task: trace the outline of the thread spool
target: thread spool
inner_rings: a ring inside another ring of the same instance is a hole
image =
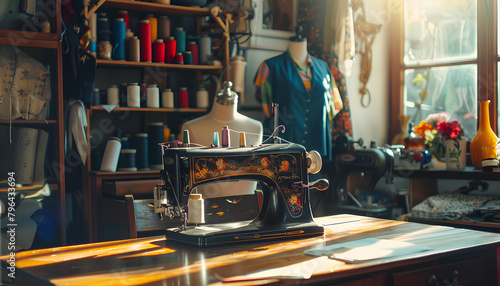
[[[190,143],[190,141],[189,130],[183,130],[183,146],[185,147],[189,147]]]
[[[209,63],[212,51],[211,42],[211,38],[205,35],[200,37],[199,42],[199,58],[198,60],[200,64],[207,64]]]
[[[117,170],[119,171],[123,171],[132,172],[137,171],[136,162],[136,150],[134,149],[123,149],[120,151],[120,155],[119,157]]]
[[[193,63],[193,57],[191,52],[190,51],[186,51],[182,53],[183,57],[183,62],[184,64],[188,64],[192,65]]]
[[[121,142],[121,147],[122,151],[124,149],[129,149],[130,147],[129,137],[128,136],[124,136],[120,138]]]
[[[140,95],[141,107],[147,107],[147,85],[144,83],[143,82],[140,86]]]
[[[239,147],[246,147],[246,137],[245,132],[240,132],[239,145]]]
[[[158,20],[158,38],[164,39],[165,40],[170,37],[170,19],[166,16],[160,16]]]
[[[117,86],[118,85],[110,85],[112,86],[107,89],[107,104],[110,105],[119,105],[119,90]]]
[[[148,133],[138,133],[131,139],[133,139],[130,144],[132,148],[136,149],[136,166],[140,172],[141,171],[149,170],[149,166],[148,137]]]
[[[151,62],[152,60],[152,55],[151,34],[151,26],[149,20],[141,20],[139,24],[140,36],[140,42],[141,50],[140,48],[141,56],[141,61],[144,62]]]
[[[181,87],[179,91],[179,108],[187,108],[189,107],[188,92],[186,87]]]
[[[213,140],[211,148],[212,147],[219,147],[219,139],[218,132],[214,132],[213,135]]]
[[[178,146],[178,145],[175,134],[170,134],[169,140],[168,141],[170,145],[170,148],[177,148]]]
[[[93,92],[92,105],[97,106],[101,105],[101,103],[100,90],[98,88],[94,88]]]
[[[147,107],[152,108],[159,108],[159,90],[156,84],[152,84],[154,85],[149,85],[147,89],[147,96],[146,94],[147,100]]]
[[[127,83],[121,83],[119,86],[119,105],[123,107],[127,106]]]
[[[125,29],[128,30],[129,28],[129,16],[128,11],[124,10],[119,10],[117,14],[119,18],[123,18],[123,20],[125,24]]]
[[[151,45],[157,39],[158,23],[157,18],[155,18],[152,14],[148,14],[145,18],[145,19],[149,20],[150,24],[151,36]]]
[[[97,43],[94,41],[90,41],[89,44],[88,49],[90,53],[96,57],[97,57]]]
[[[208,108],[209,104],[209,96],[208,92],[204,87],[200,87],[196,94],[197,100],[197,107],[200,108]]]
[[[174,62],[176,64],[184,64],[184,61],[182,53],[177,53],[175,57]]]
[[[188,201],[188,218],[187,222],[190,223],[205,223],[205,222],[204,213],[205,215],[204,206],[204,199],[203,199],[201,194],[191,194]]]
[[[90,40],[94,42],[98,41],[97,40],[97,15],[98,14],[94,13],[90,16],[89,22],[90,34]]]
[[[164,126],[164,134],[163,139],[164,137],[164,142],[168,141],[170,137],[170,128],[167,127],[169,126]]]
[[[140,88],[138,84],[139,83],[132,83],[127,86],[127,103],[128,107],[140,107]]]
[[[136,35],[128,40],[129,47],[128,48],[128,60],[130,61],[139,62],[140,60],[140,41],[138,37]]]
[[[162,93],[162,107],[165,108],[174,108],[174,94],[171,89],[165,89]]]
[[[193,60],[193,64],[196,65],[200,64],[199,63],[198,56],[199,56],[198,45],[197,46],[196,42],[189,42],[187,46],[187,50],[191,52]]]
[[[163,40],[164,39],[156,39],[153,46],[154,55],[153,53],[153,61],[157,63],[161,63],[165,62],[165,44]]]
[[[230,147],[230,134],[229,136],[230,131],[228,127],[229,126],[224,126],[222,132],[222,147]]]
[[[160,143],[163,143],[163,130],[164,126],[162,122],[153,122],[148,125],[148,141],[149,163],[149,167],[154,170],[159,170],[163,167],[161,163],[162,161],[161,146],[157,145]]]
[[[114,44],[113,53],[113,59],[118,60],[125,60],[125,45],[126,29],[126,25],[123,18],[116,18],[113,25],[113,40]]]
[[[176,41],[177,45],[176,46],[176,52],[179,53],[184,53],[182,52],[186,51],[186,33],[182,27],[177,27],[174,32],[174,37]]]
[[[110,42],[112,33],[110,28],[110,24],[107,17],[106,17],[102,15],[97,19],[97,41],[100,42],[106,41]]]
[[[165,62],[168,63],[173,63],[176,55],[176,42],[174,38],[173,37],[169,37],[166,41],[165,52],[166,53],[165,58]]]
[[[239,56],[236,56],[231,58],[230,63],[230,74],[229,74],[231,82],[233,83],[232,90],[239,93],[240,95],[239,97],[242,103],[244,103],[245,79],[245,72],[246,62],[245,62],[243,57]]]
[[[110,137],[107,141],[100,168],[101,171],[115,172],[117,167],[118,162],[121,148],[121,143],[119,138],[115,137]]]

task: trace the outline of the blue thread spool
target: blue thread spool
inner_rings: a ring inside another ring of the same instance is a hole
[[[136,150],[134,149],[122,149],[120,152],[120,156],[119,158],[117,171],[126,171],[130,172],[137,171],[136,162]]]
[[[116,18],[113,25],[113,40],[114,44],[113,53],[113,59],[118,60],[125,60],[125,48],[126,28],[126,24],[123,18]]]
[[[161,148],[158,144],[164,142],[163,138],[164,134],[163,135],[164,124],[161,122],[153,122],[148,125],[148,141],[149,163],[149,167],[154,170],[160,170],[163,168],[162,163],[162,159]]]
[[[130,146],[134,149],[136,149],[136,165],[139,171],[145,171],[149,170],[149,163],[148,140],[148,134],[146,133],[138,133],[132,138]]]
[[[122,138],[121,136],[122,150],[125,149],[129,149],[130,147],[129,137],[127,136],[123,136]]]
[[[183,29],[182,27],[178,27],[174,32],[174,37],[176,41],[176,53],[182,53],[186,51],[186,33]]]
[[[187,51],[183,52],[183,58],[184,64],[193,64],[193,56],[191,52],[190,51]]]

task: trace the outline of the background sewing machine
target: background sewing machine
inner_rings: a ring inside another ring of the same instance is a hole
[[[374,191],[375,185],[384,176],[386,183],[392,184],[393,180],[392,174],[394,169],[394,155],[391,149],[385,148],[378,148],[374,146],[364,149],[354,149],[352,144],[357,143],[363,145],[362,140],[355,142],[350,138],[346,136],[341,136],[335,141],[334,163],[336,171],[335,177],[333,185],[333,190],[336,196],[335,208],[337,213],[349,213],[373,216],[387,216],[389,209],[379,202],[381,198]]]
[[[224,244],[319,235],[323,235],[323,227],[314,222],[310,206],[309,195],[309,188],[324,190],[328,188],[328,180],[322,179],[309,184],[308,173],[318,173],[321,168],[321,156],[315,151],[307,152],[303,146],[296,144],[272,144],[253,147],[225,148],[167,148],[163,146],[164,169],[162,173],[162,184],[157,186],[154,194],[155,212],[172,218],[178,216],[184,217],[185,224],[176,228],[167,229],[166,238],[202,247]],[[226,181],[237,181],[240,180],[251,180],[260,182],[263,198],[261,209],[257,217],[252,221],[206,225],[187,225],[187,222],[200,222],[199,213],[191,214],[194,210],[188,208],[191,191],[202,185]]]

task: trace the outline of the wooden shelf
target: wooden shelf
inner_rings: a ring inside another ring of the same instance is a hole
[[[97,59],[97,65],[101,67],[108,67],[125,68],[123,67],[132,68],[140,68],[155,67],[184,70],[204,70],[209,71],[211,70],[215,71],[222,70],[224,66],[214,65],[191,65],[175,64],[161,63],[141,62],[123,61],[115,60],[111,60]]]
[[[164,14],[178,16],[191,16],[195,17],[204,16],[210,16],[210,10],[205,8],[191,7],[185,6],[169,5],[157,3],[135,1],[125,0],[108,0],[103,3],[102,7],[120,9],[125,9],[137,11],[148,12],[152,12],[160,14]]]
[[[58,40],[59,38],[57,34],[51,33],[47,33],[30,31],[16,30],[0,29],[0,36],[2,37],[15,38],[19,38],[13,41],[21,40],[22,39],[23,41],[28,40],[47,40],[51,41]]]
[[[48,125],[55,124],[58,122],[55,120],[30,120],[16,119],[16,120],[9,121],[11,120],[0,120],[0,124],[9,124],[11,123],[15,125]]]
[[[0,30],[0,45],[6,45],[26,47],[32,47],[43,48],[56,49],[60,43],[57,39],[58,38],[50,37],[48,36],[54,34],[47,34],[43,33],[33,32],[34,37],[26,38],[20,38],[19,36],[25,33],[21,31],[9,30]],[[47,35],[47,37],[39,37],[42,35]]]
[[[481,170],[475,170],[472,166],[468,166],[463,170],[410,170],[396,169],[395,172],[398,176],[402,177],[417,178],[440,179],[467,180],[487,180],[500,181],[500,173],[496,172],[485,172]]]
[[[173,112],[188,113],[207,112],[207,108],[150,108],[144,107],[146,108],[140,107],[142,108],[126,107],[117,107],[112,110],[112,112],[115,111],[127,111],[148,112]],[[93,111],[107,111],[101,106],[92,106],[91,109]]]

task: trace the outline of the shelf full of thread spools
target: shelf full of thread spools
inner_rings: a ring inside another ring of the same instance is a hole
[[[201,33],[200,27],[193,29],[193,25],[186,26],[183,21],[177,20],[186,16],[198,17],[211,15],[209,9],[159,4],[155,3],[127,1],[108,1],[104,3],[103,7],[116,9],[114,10],[101,10],[89,16],[90,36],[89,50],[96,55],[98,67],[128,67],[135,68],[160,67],[172,69],[211,70],[223,70],[222,60],[213,55],[212,37],[205,33]],[[139,12],[151,13],[145,15]]]

